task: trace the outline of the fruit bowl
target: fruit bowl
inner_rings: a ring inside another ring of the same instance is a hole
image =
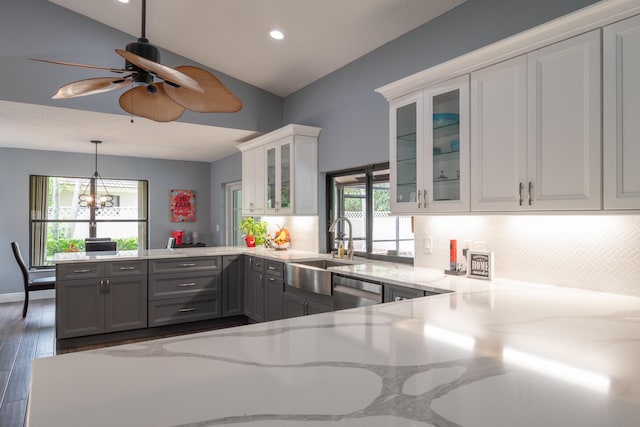
[[[279,244],[275,242],[272,242],[272,247],[276,250],[286,250],[290,247],[290,243],[288,242],[283,243]]]

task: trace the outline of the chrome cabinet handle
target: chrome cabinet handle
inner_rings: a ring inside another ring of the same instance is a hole
[[[421,201],[421,193],[418,189],[417,195],[418,201],[418,207],[419,209],[423,206],[420,205],[422,204]]]
[[[106,293],[109,293],[110,291],[110,281],[108,278],[106,281]]]
[[[104,288],[104,280],[100,280],[100,294],[104,294],[105,293]]]
[[[135,267],[131,266],[127,267],[120,267],[119,270],[135,270]]]
[[[76,273],[87,273],[93,271],[90,269],[74,269],[73,272]]]
[[[192,267],[197,265],[194,263],[180,263],[182,264],[178,264],[178,267]]]
[[[522,182],[520,182],[519,185],[518,194],[519,192],[519,205],[522,206],[523,204],[523,193],[524,187]]]
[[[424,208],[427,208],[428,202],[428,193],[426,189],[423,190]]]
[[[196,308],[182,308],[184,309],[179,309],[178,312],[180,313],[184,313],[196,311]]]
[[[196,283],[182,283],[177,285],[179,286],[177,287],[191,287],[196,286]]]
[[[274,271],[276,270],[276,268],[272,266],[268,266],[268,269]]]
[[[528,187],[528,202],[529,206],[531,206],[533,201],[533,183],[530,181],[529,180]]]
[[[277,280],[275,278],[271,277],[269,277],[269,280],[273,282],[273,281]]]

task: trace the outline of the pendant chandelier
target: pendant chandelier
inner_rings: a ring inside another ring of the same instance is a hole
[[[97,160],[97,152],[98,144],[103,142],[99,140],[90,140],[95,146],[95,173],[89,178],[89,182],[78,199],[78,207],[86,207],[99,209],[113,206],[113,201],[114,197],[109,193],[103,180],[98,171]],[[100,184],[103,189],[103,194],[98,197],[98,190]]]

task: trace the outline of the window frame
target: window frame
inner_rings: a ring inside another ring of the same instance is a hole
[[[329,172],[325,176],[326,193],[325,208],[327,223],[325,228],[326,238],[326,252],[330,254],[333,249],[332,234],[328,230],[329,226],[338,215],[333,212],[334,187],[333,182],[334,178],[344,176],[362,174],[366,175],[366,198],[365,202],[366,208],[366,221],[365,242],[366,252],[355,252],[354,255],[365,258],[370,259],[408,264],[413,265],[415,255],[412,257],[376,254],[372,253],[373,243],[373,209],[374,205],[373,200],[373,189],[374,183],[373,176],[374,172],[389,169],[389,162],[371,164],[364,166]]]
[[[33,211],[33,178],[37,177],[86,180],[87,177],[68,176],[33,174],[29,174],[29,200],[28,207],[29,211],[28,215],[29,223],[29,251],[28,262],[29,268],[34,269],[43,270],[54,269],[56,265],[50,265],[46,264],[38,265],[34,265],[34,224],[50,224],[54,223],[63,224],[88,224],[90,230],[96,230],[98,223],[136,223],[139,231],[143,224],[144,235],[141,240],[139,235],[138,243],[139,249],[146,250],[149,245],[149,180],[112,178],[105,178],[105,180],[114,181],[127,181],[144,182],[145,192],[142,200],[145,208],[141,209],[144,214],[144,218],[130,219],[98,219],[95,214],[99,208],[89,207],[90,211],[89,218],[83,219],[40,219],[34,218]],[[46,253],[42,260],[46,261]],[[118,197],[118,206],[119,204],[119,195]]]

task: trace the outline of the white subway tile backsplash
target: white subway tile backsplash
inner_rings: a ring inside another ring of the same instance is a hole
[[[552,284],[562,286],[640,296],[640,215],[635,214],[623,215],[554,215],[538,214],[534,215],[500,215],[418,216],[415,220],[416,252],[414,265],[427,268],[446,269],[449,262],[449,239],[457,239],[460,243],[465,240],[484,241],[487,250],[495,252],[495,277],[509,279]],[[433,253],[425,253],[420,236],[430,236],[433,240]]]

